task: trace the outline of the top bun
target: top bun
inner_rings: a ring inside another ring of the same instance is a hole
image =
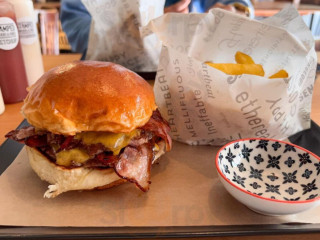
[[[22,112],[30,124],[40,129],[45,129],[56,134],[73,135],[79,132],[90,131],[129,132],[136,128],[144,125],[150,118],[153,111],[157,108],[152,88],[147,82],[138,75],[131,71],[119,65],[113,63],[93,61],[76,61],[52,69],[43,75],[35,84],[30,87],[28,95],[24,101]]]

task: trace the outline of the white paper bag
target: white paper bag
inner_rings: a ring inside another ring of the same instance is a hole
[[[163,44],[154,89],[157,103],[162,114],[169,121],[173,139],[190,144],[201,144],[222,145],[232,140],[241,138],[256,137],[283,139],[297,132],[310,127],[310,113],[317,58],[314,48],[314,40],[309,30],[298,13],[293,7],[289,7],[274,16],[263,21],[257,21],[219,9],[214,9],[206,14],[167,14],[150,22],[148,26],[142,29],[144,36],[154,31]],[[209,61],[216,63],[235,63],[234,56],[238,50],[251,56],[256,64],[262,64],[265,71],[265,78],[253,75],[242,75],[230,76],[203,63]],[[285,69],[290,74],[288,79],[271,79],[267,78],[281,69]]]
[[[92,17],[87,54],[86,57],[87,60],[95,60],[115,62],[137,72],[154,72],[157,68],[161,45],[154,34],[142,39],[138,28],[145,25],[152,19],[162,15],[164,7],[164,0],[139,0],[135,1],[129,0],[97,0],[93,1],[87,0],[81,0]]]

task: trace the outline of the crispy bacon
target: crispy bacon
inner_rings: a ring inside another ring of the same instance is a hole
[[[118,156],[113,155],[112,152],[103,152],[99,154],[98,154],[93,158],[92,158],[84,163],[84,167],[91,168],[113,168],[118,160]]]
[[[74,136],[70,136],[66,137],[62,144],[61,143],[60,150],[65,150],[72,149],[68,146],[70,146],[72,141],[74,138]]]
[[[142,145],[137,148],[129,146],[125,148],[124,152],[120,155],[119,159],[114,168],[115,172],[122,178],[126,179],[134,183],[144,192],[148,191],[150,182],[150,175],[151,165],[153,157],[152,145],[147,143]]]
[[[163,119],[158,109],[154,111],[150,119],[141,129],[152,132],[157,136],[165,140],[166,144],[166,150],[168,151],[171,149],[172,145],[172,141],[170,136],[169,135],[170,129],[169,125],[167,121]]]
[[[141,133],[138,137],[134,138],[130,141],[129,145],[124,148],[118,156],[114,156],[102,143],[87,145],[72,136],[67,136],[55,134],[45,131],[38,131],[32,126],[27,127],[9,132],[5,137],[24,143],[28,146],[36,148],[46,156],[53,162],[55,162],[55,153],[64,150],[69,150],[77,147],[86,151],[91,158],[82,164],[75,163],[69,167],[71,168],[80,166],[90,168],[114,168],[115,172],[122,178],[134,183],[143,191],[147,191],[149,189],[150,177],[150,171],[153,158],[153,150],[154,142],[159,141],[159,138],[165,140],[167,150],[171,150],[172,141],[169,135],[170,128],[168,124],[161,116],[160,112],[156,109],[153,113],[150,119],[145,125],[141,127]]]
[[[132,139],[131,140],[129,144],[130,146],[137,147],[144,144],[149,142],[154,136],[155,135],[151,132],[145,131],[143,130],[138,137],[136,137]]]
[[[43,147],[47,145],[46,136],[47,135],[34,135],[34,136],[26,138],[25,140],[25,144],[28,146],[33,147]]]
[[[64,140],[65,140],[65,136],[51,133],[49,132],[47,132],[47,143],[50,145],[61,145]]]
[[[13,130],[6,134],[5,137],[8,138],[12,139],[19,142],[23,141],[23,143],[25,139],[36,134],[35,132],[35,128],[33,126],[29,126],[17,130]]]
[[[92,158],[97,155],[104,152],[108,151],[108,150],[104,145],[100,143],[88,145],[80,143],[78,146],[86,151],[88,155]],[[108,152],[111,153],[113,152]]]

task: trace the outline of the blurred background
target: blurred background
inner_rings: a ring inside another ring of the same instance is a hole
[[[61,26],[60,15],[60,0],[33,0],[37,21],[37,23],[42,54],[47,55],[57,55],[61,53],[72,53],[72,51],[66,35]],[[310,29],[316,41],[316,50],[320,52],[320,0],[251,0],[255,9],[255,18],[259,19],[272,16],[284,7],[292,3],[296,7],[303,18],[306,24]],[[48,39],[48,34],[52,40],[49,44],[44,42],[47,37]]]

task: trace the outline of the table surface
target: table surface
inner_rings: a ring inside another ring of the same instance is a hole
[[[255,13],[256,16],[266,17],[271,16],[275,14],[282,9],[290,5],[293,5],[289,2],[277,2],[261,1],[263,2],[258,2],[254,3]],[[311,14],[320,11],[320,6],[318,5],[304,4],[300,4],[296,6],[296,7],[300,14],[303,15]]]
[[[20,112],[20,109],[22,105],[22,102],[18,103],[12,104],[7,104],[5,111],[0,117],[0,145],[5,141],[4,135],[11,130],[16,128],[23,119],[23,117]],[[279,239],[284,240],[300,240],[301,238],[305,240],[313,240],[320,239],[320,233],[311,233],[313,234],[275,235],[251,236],[237,236],[219,237],[219,239],[228,240],[265,240],[270,239],[275,240]],[[81,56],[78,54],[66,54],[68,55],[48,56],[43,56],[44,67],[46,72],[53,67],[69,61],[78,60]],[[320,126],[320,103],[319,105],[320,97],[320,75],[318,75],[314,88],[312,110],[311,114],[311,118]],[[218,239],[213,237],[211,238],[200,238],[205,240],[208,239]],[[320,51],[318,54],[318,60],[320,57]]]

